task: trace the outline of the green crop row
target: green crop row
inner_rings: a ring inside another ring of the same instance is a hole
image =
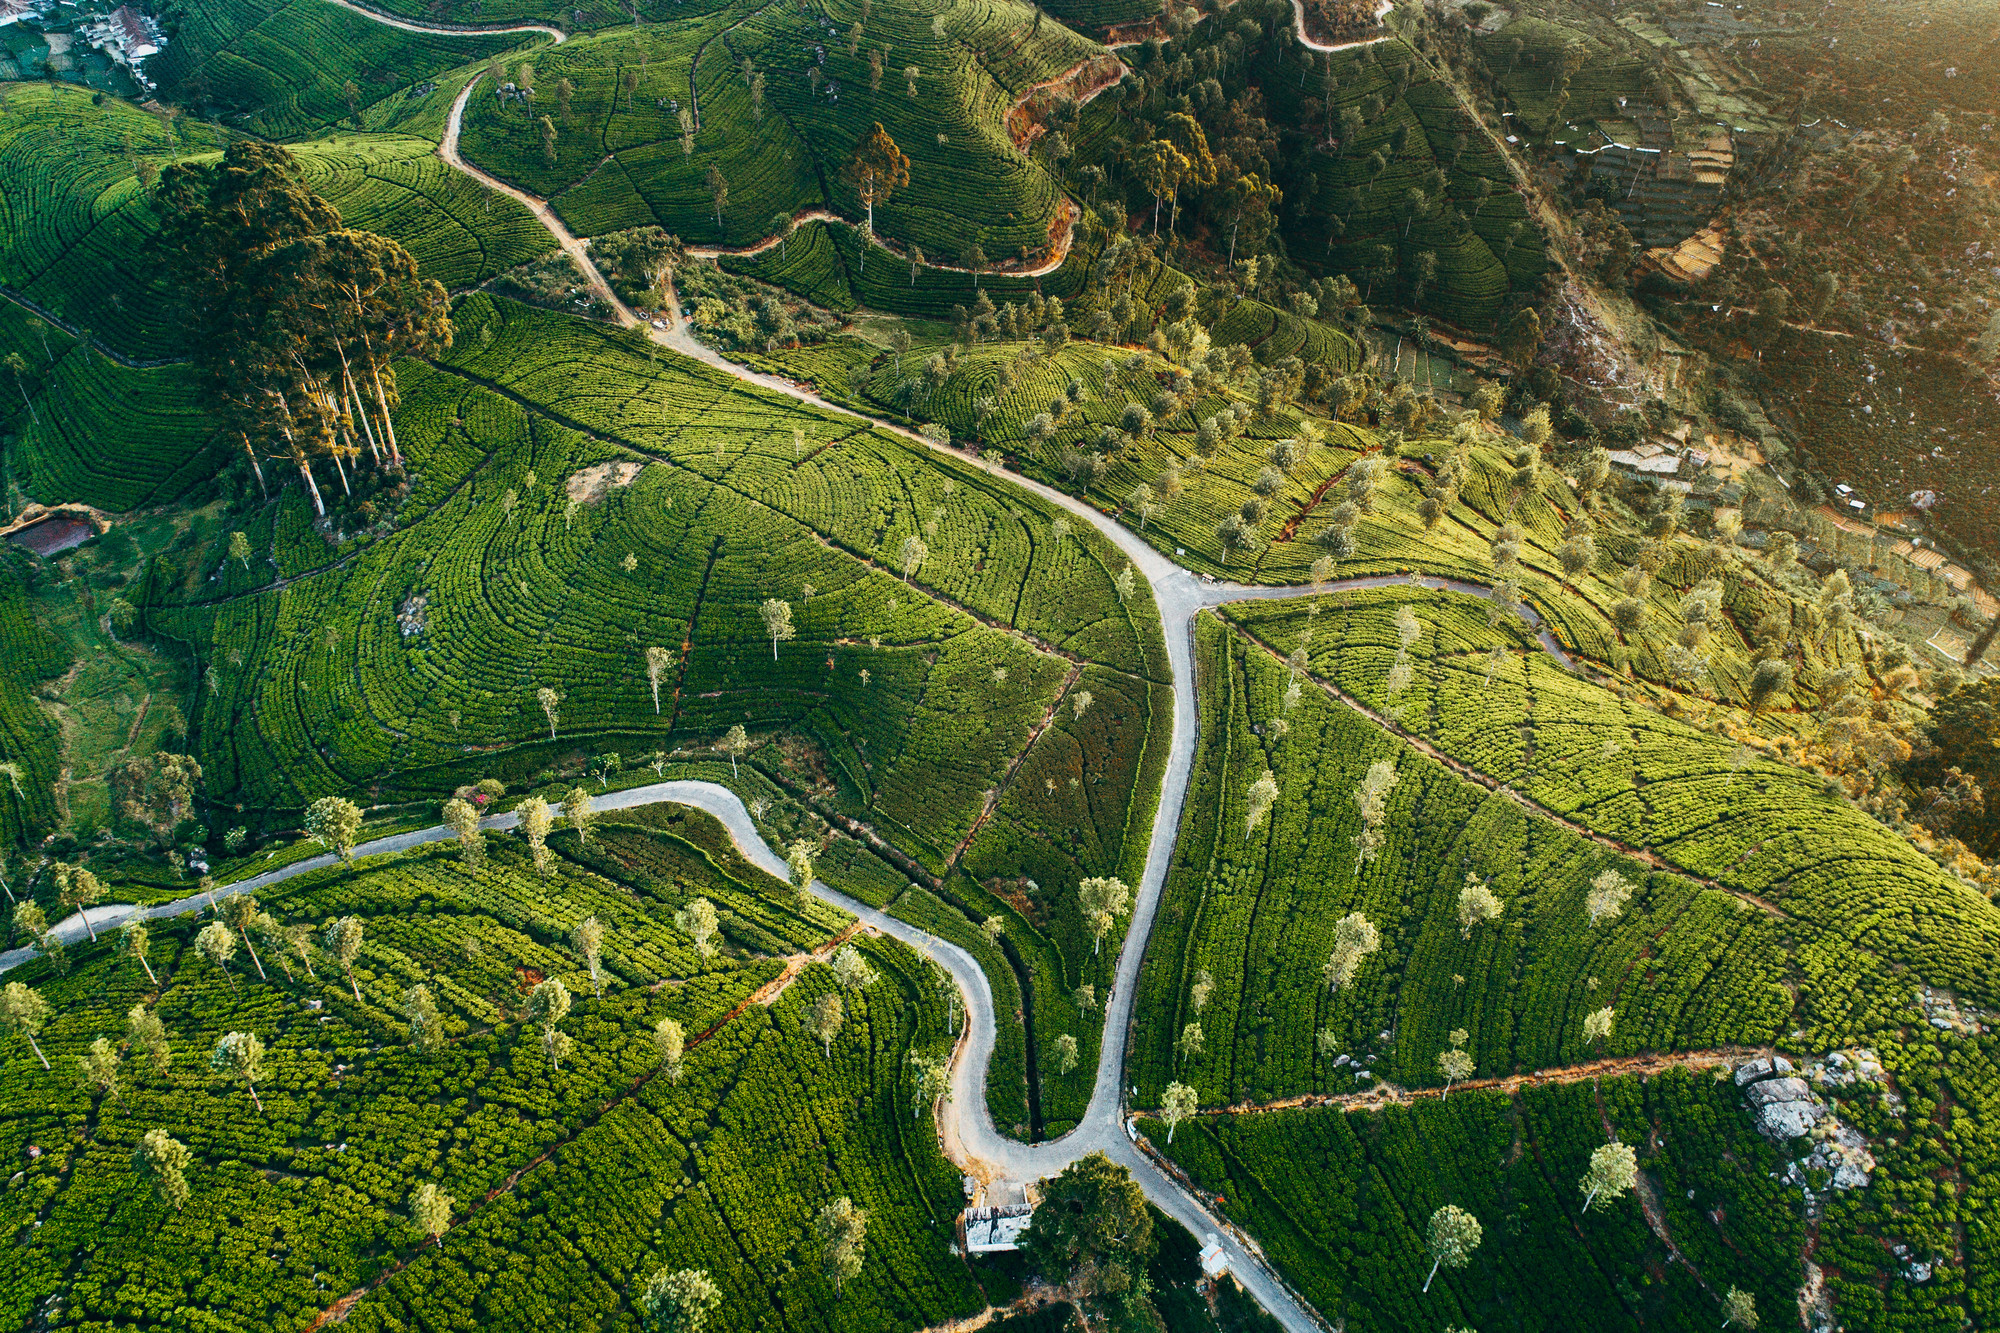
[[[27,594],[25,562],[11,555],[0,560],[0,763],[8,766],[0,776],[0,842],[10,845],[31,843],[53,827],[57,816],[55,793],[61,763],[59,730],[55,721],[32,697],[36,683],[61,674],[70,663],[63,642],[36,623]]]
[[[56,1071],[10,1051],[0,1071],[0,1144],[32,1177],[0,1198],[0,1218],[13,1227],[40,1220],[34,1245],[11,1248],[0,1269],[10,1313],[34,1309],[59,1288],[73,1318],[173,1326],[193,1306],[212,1319],[299,1330],[350,1291],[361,1297],[346,1317],[370,1328],[539,1327],[549,1309],[629,1321],[636,1291],[659,1266],[706,1268],[723,1290],[729,1319],[815,1329],[832,1298],[807,1235],[818,1207],[843,1194],[871,1212],[866,1264],[841,1301],[876,1327],[925,1327],[983,1305],[969,1271],[944,1252],[958,1184],[906,1089],[905,1053],[942,1048],[943,1016],[921,960],[892,942],[863,942],[877,981],[846,996],[846,1017],[829,1056],[802,1026],[816,998],[835,987],[826,968],[810,968],[771,1006],[741,1004],[780,971],[776,959],[743,945],[727,923],[761,915],[781,953],[825,942],[840,914],[795,917],[790,890],[741,864],[713,819],[684,810],[631,812],[651,828],[604,827],[589,849],[564,832],[554,845],[592,861],[654,849],[623,884],[562,860],[553,879],[537,878],[512,839],[491,838],[487,867],[468,870],[447,847],[298,878],[265,901],[266,910],[310,924],[355,914],[367,931],[353,970],[359,1005],[335,959],[319,957],[316,982],[265,948],[266,982],[240,950],[227,977],[188,947],[196,919],[158,924],[151,961],[162,988],[106,946],[79,949],[68,976],[30,975],[55,1012],[39,1039]],[[149,1002],[167,1026],[174,1066],[156,1075],[137,1054],[123,1066],[118,1101],[101,1109],[73,1080],[74,1057],[97,1035],[122,1036],[126,1007]],[[158,1126],[192,1149],[190,1206],[176,1213],[155,1200],[128,1162],[138,1136]],[[542,976],[561,975],[578,1001],[562,1026],[576,1046],[553,1072],[522,1007]],[[259,1114],[242,1087],[210,1078],[206,1052],[227,1031],[257,1031],[267,1048]],[[724,910],[724,955],[704,962],[668,923],[668,908],[701,894]],[[408,1194],[417,1181],[435,1182],[458,1200],[443,1248],[426,1248],[407,1223]],[[431,987],[448,1043],[432,1057],[417,1052],[399,1009],[401,990],[418,981]],[[649,1029],[662,1016],[679,1020],[691,1042],[681,1080],[657,1076]],[[608,925],[601,1000],[567,938],[586,912]],[[210,1269],[181,1262],[196,1247],[223,1260]]]
[[[1791,1013],[1781,930],[1761,914],[1676,876],[1655,874],[1449,771],[1309,685],[1288,711],[1285,664],[1241,635],[1205,619],[1199,631],[1204,738],[1166,896],[1142,981],[1141,1021],[1131,1058],[1143,1102],[1177,1077],[1213,1104],[1368,1088],[1359,1071],[1402,1084],[1441,1082],[1435,1060],[1461,1028],[1481,1074],[1498,1075],[1614,1054],[1771,1040]],[[1380,951],[1338,990],[1321,979],[1339,918],[1358,910],[1380,931]],[[1378,856],[1361,861],[1356,790],[1374,762],[1389,761],[1397,775]],[[1583,907],[1592,879],[1611,868],[1635,888],[1624,914],[1593,925]],[[1463,932],[1457,906],[1470,873],[1503,903],[1501,918]],[[1254,830],[1247,826],[1247,792],[1264,770],[1276,775],[1278,800]],[[1593,1043],[1583,1033],[1584,1015],[1607,1006],[1616,1014],[1612,1037]],[[1189,1022],[1203,1025],[1204,1053],[1181,1059],[1174,1045]],[[1315,626],[1314,645],[1344,637],[1339,617],[1328,615]],[[1199,1009],[1194,983],[1206,971],[1214,986]]]
[[[146,66],[166,96],[223,112],[234,124],[271,139],[302,138],[350,119],[343,88],[354,83],[362,112],[414,84],[434,79],[459,66],[547,39],[536,34],[436,34],[402,30],[320,0],[224,0],[210,5],[168,4],[161,16],[170,41]]]
[[[1494,664],[1487,634],[1444,631],[1472,618],[1461,610],[1441,620],[1438,634],[1412,649],[1413,679],[1406,693],[1391,701],[1384,696],[1396,639],[1391,617],[1408,595],[1399,591],[1368,598],[1323,617],[1311,647],[1311,670],[1372,707],[1394,711],[1408,729],[1464,763],[1603,837],[1656,852],[1671,865],[1714,880],[1787,928],[1794,967],[1803,974],[1798,1021],[1822,1044],[1854,1039],[1899,1012],[1907,999],[1906,973],[1970,995],[1994,997],[1991,969],[1984,962],[2000,944],[2000,912],[1803,770],[1764,762],[1742,765],[1731,743],[1613,695],[1565,670],[1545,654],[1507,652]],[[1229,618],[1260,642],[1289,652],[1308,621],[1300,603],[1268,603],[1231,609]],[[1413,599],[1421,623],[1462,600],[1458,594],[1428,593]]]
[[[1225,1196],[1224,1212],[1256,1236],[1278,1268],[1326,1318],[1369,1329],[1428,1330],[1447,1326],[1713,1329],[1721,1293],[1733,1286],[1752,1293],[1764,1318],[1776,1323],[1794,1305],[1806,1228],[1795,1195],[1778,1182],[1779,1156],[1754,1130],[1732,1084],[1678,1071],[1644,1082],[1629,1078],[1530,1089],[1515,1098],[1475,1090],[1370,1114],[1318,1110],[1221,1117],[1180,1124],[1169,1148],[1164,1125],[1146,1123],[1146,1133],[1205,1190]],[[1608,1135],[1637,1147],[1650,1188],[1669,1201],[1676,1256],[1655,1236],[1633,1195],[1597,1200],[1589,1213],[1577,1182]],[[1448,1203],[1480,1220],[1483,1238],[1464,1268],[1440,1270],[1423,1292],[1433,1261],[1424,1241],[1431,1214]]]

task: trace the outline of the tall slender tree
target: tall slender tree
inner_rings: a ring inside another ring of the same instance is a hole
[[[219,1040],[211,1055],[210,1069],[223,1077],[242,1081],[260,1115],[264,1110],[255,1085],[264,1075],[265,1044],[253,1033],[232,1031]]]
[[[182,1210],[191,1196],[184,1173],[192,1161],[192,1155],[185,1145],[168,1135],[165,1130],[155,1127],[142,1136],[133,1154],[132,1165],[135,1177],[148,1183],[155,1196],[178,1212]]]
[[[352,993],[357,1004],[361,999],[352,967],[364,942],[365,926],[361,919],[351,915],[329,921],[324,931],[323,944],[325,951],[337,961],[349,979]]]
[[[49,1017],[49,1006],[42,996],[22,982],[14,981],[0,989],[0,1027],[24,1038],[46,1071],[50,1066],[36,1039]]]
[[[863,138],[841,170],[841,179],[852,188],[866,209],[866,229],[872,237],[874,231],[873,213],[876,205],[888,201],[898,189],[908,184],[910,177],[910,160],[899,148],[880,122],[876,122],[871,132]]]
[[[140,962],[150,982],[157,988],[159,983],[148,962],[149,940],[149,930],[141,920],[133,919],[122,928],[122,954],[126,957]]]

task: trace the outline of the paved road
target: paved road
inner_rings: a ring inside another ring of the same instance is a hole
[[[486,35],[520,33],[539,33],[551,36],[554,45],[566,41],[566,34],[558,29],[544,24],[528,23],[509,25],[467,25],[431,23],[404,18],[353,0],[329,0],[334,4],[383,25],[411,32],[442,35]]]
[[[1109,997],[1091,1101],[1078,1126],[1061,1139],[1029,1145],[1000,1134],[989,1113],[983,1091],[998,1026],[986,975],[966,951],[815,882],[813,893],[933,958],[951,973],[965,997],[970,1032],[952,1072],[951,1096],[939,1110],[939,1130],[960,1165],[983,1177],[1033,1181],[1099,1149],[1129,1167],[1151,1200],[1201,1238],[1217,1240],[1239,1280],[1291,1333],[1320,1333],[1326,1326],[1241,1239],[1180,1187],[1127,1137],[1122,1078],[1138,975],[1164,888],[1198,744],[1192,628],[1199,611],[1234,601],[1301,596],[1311,589],[1212,582],[1183,569],[1131,530],[1075,497],[982,460],[976,464],[1083,520],[1123,553],[1148,584],[1163,625],[1174,696],[1169,755],[1146,861]],[[761,837],[737,796],[726,788],[706,782],[667,781],[593,797],[594,809],[611,810],[671,800],[701,808],[721,819],[746,857],[782,880],[787,864]],[[466,164],[457,150],[463,111],[480,78],[473,79],[454,102],[439,153],[448,163],[528,206],[582,269],[625,327],[642,321],[613,294],[579,242],[542,200]],[[829,403],[799,384],[751,371],[697,341],[682,327],[648,330],[655,341],[733,377],[837,415],[856,417],[930,448],[940,448],[901,426]],[[114,904],[89,910],[92,927],[115,927],[127,919],[174,916],[206,907],[206,897],[193,895],[146,909]],[[1328,583],[1327,592],[1417,583],[1490,598],[1492,589],[1459,581],[1380,575]],[[324,854],[218,889],[219,894],[255,892],[335,862]],[[393,853],[452,836],[440,826],[376,840],[356,848],[357,857]],[[86,937],[81,914],[56,925],[54,934],[66,942]],[[1545,648],[1570,666],[1567,656],[1529,609]],[[32,955],[23,949],[0,955],[0,973]],[[345,7],[400,28],[413,26],[356,5]],[[509,813],[484,821],[492,829],[512,828],[518,817]],[[944,447],[961,465],[974,461]]]

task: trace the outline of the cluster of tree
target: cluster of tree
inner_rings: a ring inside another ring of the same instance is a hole
[[[391,412],[396,404],[394,358],[429,355],[451,343],[447,296],[438,282],[419,278],[415,262],[402,245],[373,233],[343,227],[337,210],[306,187],[301,166],[283,147],[244,139],[231,144],[219,161],[175,163],[163,172],[152,198],[161,225],[153,243],[190,309],[199,371],[211,405],[249,456],[262,485],[261,455],[281,457],[296,467],[320,516],[326,513],[312,464],[328,458],[351,495],[347,464],[366,453],[381,467],[402,465]]]

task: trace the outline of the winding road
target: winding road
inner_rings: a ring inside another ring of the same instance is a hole
[[[1250,1242],[1189,1195],[1135,1142],[1127,1125],[1123,1072],[1139,972],[1167,878],[1198,742],[1193,629],[1198,612],[1234,601],[1306,595],[1314,589],[1215,583],[1182,568],[1131,530],[1075,497],[935,443],[895,424],[832,404],[800,385],[739,366],[696,340],[679,320],[664,330],[645,321],[617,298],[579,241],[543,200],[465,163],[458,149],[463,112],[483,73],[470,80],[451,108],[439,154],[451,166],[526,205],[574,260],[623,327],[646,325],[653,341],[756,388],[789,396],[829,414],[859,420],[986,470],[1087,522],[1131,561],[1150,589],[1164,629],[1174,697],[1169,753],[1145,864],[1106,1008],[1092,1100],[1077,1127],[1059,1140],[1027,1145],[1000,1134],[986,1105],[984,1086],[998,1031],[991,989],[977,962],[964,950],[814,881],[814,894],[936,960],[949,971],[965,996],[969,1030],[952,1067],[950,1095],[938,1107],[938,1131],[954,1163],[982,1180],[1033,1182],[1096,1150],[1129,1168],[1150,1199],[1200,1238],[1216,1240],[1243,1286],[1292,1333],[1322,1333],[1328,1325],[1276,1275]],[[662,781],[593,797],[593,808],[606,812],[665,800],[696,806],[720,819],[745,857],[782,880],[788,872],[784,859],[763,840],[739,798],[726,787],[700,781]],[[153,906],[110,905],[88,909],[89,927],[110,929],[130,919],[171,917],[208,906],[205,894]],[[1321,592],[1411,584],[1491,597],[1489,587],[1434,578],[1383,575],[1328,583]],[[260,892],[293,877],[335,864],[330,854],[296,862],[216,890],[219,895]],[[465,30],[399,19],[346,0],[331,1],[373,20],[417,32],[543,31],[562,41],[562,33],[539,25]],[[453,836],[439,826],[378,839],[355,848],[357,858],[395,853]],[[68,943],[87,935],[85,917],[79,913],[54,926],[53,935]],[[1527,608],[1545,649],[1570,666],[1559,645]],[[27,960],[31,949],[0,954],[0,973]],[[513,813],[490,817],[484,827],[503,831],[518,822]]]

